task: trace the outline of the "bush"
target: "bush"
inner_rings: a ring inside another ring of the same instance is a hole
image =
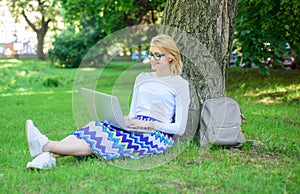
[[[54,48],[49,52],[49,57],[51,61],[57,64],[61,67],[67,67],[69,68],[78,67],[87,49],[82,39],[75,33],[71,30],[67,29],[60,35],[55,37],[55,41],[53,44]]]
[[[48,77],[44,78],[42,85],[46,87],[58,87],[60,85],[60,81],[58,77]]]
[[[68,68],[77,68],[80,64],[85,55],[92,46],[99,40],[104,37],[105,34],[99,29],[101,27],[89,26],[85,27],[85,28],[77,33],[74,26],[70,26],[70,27],[63,31],[60,35],[56,35],[55,40],[53,44],[53,48],[49,52],[49,57],[56,66]]]

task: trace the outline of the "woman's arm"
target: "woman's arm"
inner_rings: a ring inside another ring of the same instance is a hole
[[[138,90],[138,86],[140,79],[140,78],[142,75],[142,73],[140,74],[136,77],[133,89],[133,92],[131,102],[130,109],[128,117],[131,118],[133,118],[134,117],[136,112],[137,96],[138,91],[136,90]]]
[[[166,123],[155,121],[153,121],[131,120],[130,118],[125,120],[126,124],[128,127],[137,128],[148,128],[153,129],[172,134],[182,135],[185,131],[186,126],[187,122],[189,106],[190,101],[189,88],[187,81],[185,85],[181,85],[181,87],[177,88],[177,92],[175,96],[175,122],[173,123]]]
[[[179,135],[183,135],[185,131],[188,117],[188,113],[190,101],[189,89],[188,84],[186,87],[182,87],[179,89],[175,99],[176,101],[175,119],[175,123],[166,123],[154,122],[155,126],[154,128],[160,131],[173,134]]]

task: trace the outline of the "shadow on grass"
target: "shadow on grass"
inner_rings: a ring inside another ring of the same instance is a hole
[[[270,104],[277,103],[277,104],[283,102],[291,102],[300,103],[300,85],[294,89],[290,89],[286,88],[285,91],[278,91],[274,90],[269,91],[265,91],[254,93],[255,92],[251,93],[245,94],[245,96],[253,96],[257,97],[258,101],[266,104]]]

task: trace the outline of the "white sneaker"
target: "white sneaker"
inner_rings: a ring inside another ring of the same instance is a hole
[[[41,134],[41,133],[34,125],[32,121],[33,120],[27,120],[26,123],[26,133],[28,144],[29,149],[30,153],[31,156],[34,157],[42,153],[42,150],[49,140],[45,135]]]
[[[26,167],[30,169],[49,169],[55,166],[56,166],[56,158],[52,157],[50,153],[48,152],[43,152],[30,162],[28,162]]]

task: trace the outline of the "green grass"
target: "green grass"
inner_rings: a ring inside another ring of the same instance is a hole
[[[105,161],[101,159],[94,159],[78,160],[72,157],[58,158],[57,167],[43,171],[32,171],[25,168],[27,162],[32,160],[28,151],[24,126],[25,119],[32,119],[40,130],[51,139],[60,140],[78,128],[74,121],[72,105],[72,96],[73,84],[76,79],[77,69],[59,69],[51,66],[49,62],[45,62],[29,60],[6,60],[0,62],[0,105],[1,109],[0,122],[1,129],[0,144],[0,193],[84,193],[88,192],[101,193],[246,193],[300,193],[300,147],[299,143],[300,135],[300,71],[272,71],[270,76],[262,76],[254,69],[230,69],[227,85],[227,95],[235,98],[240,104],[247,120],[243,125],[243,130],[247,139],[259,142],[253,147],[249,141],[244,146],[242,150],[225,150],[216,146],[206,151],[199,149],[198,143],[194,141],[176,147],[165,155],[133,160],[128,160]],[[141,71],[149,69],[146,64],[138,64],[127,62],[113,62],[102,72],[96,88],[103,91],[111,92],[115,80],[119,78],[119,86],[115,90],[124,91],[132,85],[132,79],[124,79],[128,76],[133,77]],[[129,170],[133,168],[142,169],[146,165],[150,166],[148,170]],[[125,110],[128,102],[122,102],[122,106]],[[84,82],[87,80],[78,80]]]

